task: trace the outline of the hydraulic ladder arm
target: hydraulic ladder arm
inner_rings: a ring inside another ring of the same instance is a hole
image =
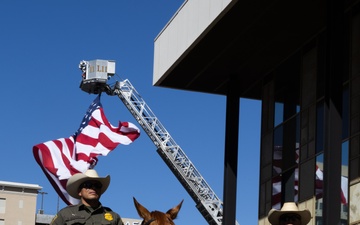
[[[140,95],[131,84],[129,80],[122,81],[117,81],[113,89],[113,93],[119,97],[153,142],[157,148],[157,152],[168,166],[195,202],[197,208],[210,225],[222,225],[222,202],[214,192],[181,148],[174,140]]]

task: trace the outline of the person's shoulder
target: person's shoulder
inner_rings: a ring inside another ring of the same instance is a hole
[[[65,207],[60,210],[59,213],[68,211],[79,207],[78,205],[69,205]]]
[[[110,207],[104,206],[103,205],[104,210],[109,212],[113,212],[113,211]]]

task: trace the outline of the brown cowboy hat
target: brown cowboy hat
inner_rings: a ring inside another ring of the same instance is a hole
[[[80,185],[86,181],[97,181],[101,183],[102,187],[100,193],[103,194],[107,189],[110,183],[110,174],[105,177],[99,177],[97,172],[93,169],[89,169],[84,173],[79,173],[75,174],[69,178],[67,182],[66,189],[70,196],[71,196],[77,199],[80,199],[79,193],[79,189]]]
[[[279,220],[282,215],[287,214],[296,214],[300,216],[301,218],[301,225],[305,225],[308,224],[311,218],[311,214],[309,210],[307,209],[303,210],[299,210],[297,204],[293,202],[287,202],[282,206],[281,210],[271,209],[268,214],[268,218],[269,222],[273,225],[279,225]]]

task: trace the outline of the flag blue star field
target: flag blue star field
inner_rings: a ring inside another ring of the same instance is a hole
[[[105,116],[104,111],[100,102],[100,95],[98,95],[89,107],[81,123],[79,128],[74,134],[67,138],[62,138],[38,144],[33,147],[33,152],[35,159],[58,194],[65,203],[69,205],[77,204],[79,200],[72,197],[66,192],[66,185],[68,178],[77,173],[84,173],[87,169],[94,168],[98,160],[97,157],[100,155],[105,156],[120,144],[129,145],[140,136],[140,129],[130,122],[119,122],[118,126],[111,125]]]
[[[77,135],[77,134],[81,133],[81,132],[89,123],[91,119],[91,116],[94,111],[99,108],[102,108],[102,104],[100,102],[100,95],[98,95],[91,104],[88,109],[85,115],[84,116],[82,121],[78,130],[75,134],[76,137]]]

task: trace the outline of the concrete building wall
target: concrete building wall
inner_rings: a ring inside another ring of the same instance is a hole
[[[36,203],[38,192],[42,187],[38,185],[33,184],[29,184],[10,182],[0,181],[0,219],[4,224],[35,225]]]

